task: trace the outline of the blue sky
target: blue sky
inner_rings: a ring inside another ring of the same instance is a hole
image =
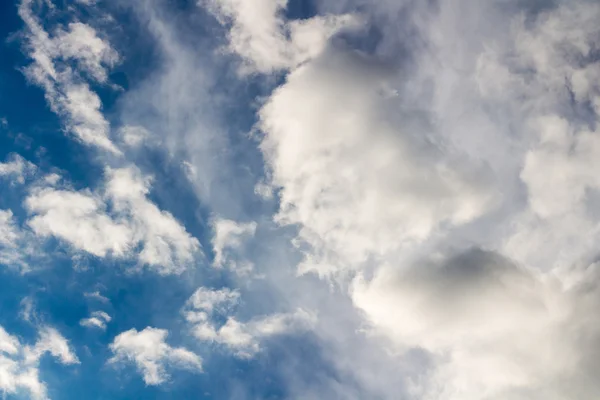
[[[600,6],[595,1],[441,0],[427,2],[352,0],[202,0],[198,1],[22,0],[0,3],[0,335],[0,390],[6,399],[355,399],[458,400],[597,399],[600,394],[596,348],[600,342],[598,266],[599,213],[600,107]]]

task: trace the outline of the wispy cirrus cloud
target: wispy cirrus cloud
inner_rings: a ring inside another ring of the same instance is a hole
[[[34,9],[42,9],[49,6],[38,0],[23,0],[19,5],[19,15],[25,23],[24,38],[23,44],[32,63],[24,69],[26,76],[33,82],[44,90],[46,99],[51,109],[61,117],[66,129],[84,144],[94,146],[115,154],[121,153],[110,139],[110,127],[101,111],[102,104],[99,97],[85,80],[80,71],[95,82],[107,83],[107,70],[118,61],[118,54],[108,43],[97,36],[96,32],[91,26],[78,22],[69,23],[67,30],[59,29],[53,34],[47,32]],[[71,62],[75,63],[77,68],[71,67]]]

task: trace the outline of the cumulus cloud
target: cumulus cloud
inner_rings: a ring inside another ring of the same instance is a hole
[[[408,109],[389,95],[385,66],[373,64],[355,53],[332,49],[319,58],[291,72],[285,84],[278,88],[260,111],[260,126],[265,135],[261,145],[272,174],[272,184],[281,190],[278,220],[282,223],[297,224],[300,228],[299,238],[312,246],[313,250],[301,270],[315,270],[322,274],[359,265],[372,255],[379,256],[401,248],[406,244],[423,241],[443,227],[465,224],[484,214],[494,206],[496,194],[490,181],[491,176],[485,165],[445,146],[433,127],[419,116],[419,110]]]
[[[140,126],[133,126],[127,125],[118,130],[121,136],[121,140],[129,147],[136,148],[142,145],[150,139],[151,135],[146,129]]]
[[[25,179],[35,174],[37,167],[33,164],[17,154],[14,153],[9,155],[8,159],[5,163],[0,163],[0,177],[8,177],[14,179],[14,181],[20,184],[25,183]]]
[[[600,39],[600,31],[594,21],[600,16],[600,6],[587,2],[577,2],[571,6],[562,4],[541,12],[530,21],[521,16],[514,17],[505,46],[491,46],[478,57],[476,75],[479,90],[485,100],[496,106],[507,109],[520,130],[527,145],[523,159],[520,177],[526,187],[529,208],[515,219],[512,234],[506,240],[504,251],[519,261],[541,268],[566,267],[596,256],[594,242],[598,239],[599,216],[597,212],[598,182],[593,173],[598,152],[598,130],[600,89],[595,81],[600,74],[600,64],[594,51]]]
[[[106,312],[102,311],[95,311],[91,313],[90,317],[81,319],[80,321],[80,325],[89,328],[95,328],[103,330],[106,330],[106,325],[110,322],[112,318]]]
[[[65,338],[53,328],[45,326],[40,328],[38,341],[33,346],[21,344],[17,337],[10,335],[4,328],[0,326],[0,388],[4,394],[14,395],[26,390],[31,398],[40,400],[47,399],[47,391],[45,383],[39,379],[39,362],[41,357],[47,353],[53,356],[62,364],[69,365],[78,363],[79,361]]]
[[[231,350],[236,356],[244,358],[251,357],[260,350],[260,341],[269,337],[309,329],[315,323],[315,316],[301,309],[291,313],[281,313],[257,317],[245,322],[241,322],[228,314],[239,300],[240,295],[238,291],[233,291],[229,289],[212,290],[201,286],[189,299],[183,311],[185,319],[191,324],[192,334],[201,341],[213,342],[224,346]],[[226,319],[221,323],[217,323],[217,316]]]
[[[403,271],[391,266],[380,270],[372,281],[356,280],[353,290],[354,303],[364,311],[375,327],[402,348],[421,348],[430,352],[436,361],[433,372],[417,397],[437,399],[510,399],[541,398],[556,399],[572,398],[591,399],[597,397],[600,388],[593,378],[592,366],[594,355],[588,352],[600,338],[600,320],[587,314],[598,300],[597,266],[593,265],[585,272],[586,278],[568,286],[557,279],[516,265],[498,254],[475,249],[455,256],[433,258]]]
[[[116,169],[107,168],[105,186],[97,192],[87,190],[77,191],[47,187],[36,188],[26,199],[25,205],[31,216],[27,223],[36,234],[43,237],[54,236],[63,240],[75,248],[99,257],[136,258],[141,266],[147,265],[161,274],[180,273],[190,265],[200,248],[198,240],[191,236],[185,229],[170,213],[161,210],[148,199],[150,180],[142,176],[135,167]]]
[[[243,0],[202,0],[198,3],[206,6],[217,18],[222,24],[230,26],[229,33],[229,50],[243,58],[244,66],[242,71],[267,73],[291,68],[304,62],[319,54],[326,45],[329,38],[342,29],[352,27],[356,28],[359,24],[358,19],[350,15],[342,15],[316,16],[306,20],[288,21],[282,16],[287,4],[287,0],[263,0],[251,2]]]
[[[35,233],[40,236],[56,236],[66,241],[75,247],[100,257],[104,257],[110,250],[116,257],[124,255],[133,245],[132,231],[128,225],[116,221],[106,214],[105,205],[102,199],[89,191],[76,192],[68,190],[59,190],[52,188],[43,188],[32,193],[25,201],[25,205],[29,212],[35,215],[28,220],[28,224]]]
[[[159,270],[163,268],[164,272],[174,271],[181,272],[194,258],[194,253],[198,251],[200,246],[198,240],[190,235],[180,223],[169,213],[161,210],[147,198],[150,186],[150,180],[143,178],[136,169],[109,169],[107,173],[108,179],[106,187],[106,194],[110,199],[116,212],[130,216],[130,222],[136,235],[143,244],[138,257],[140,261],[146,264],[156,266]]]
[[[371,56],[331,43],[301,65],[290,67],[284,83],[271,94],[259,112],[259,127],[264,135],[261,144],[271,182],[280,195],[278,222],[299,227],[296,243],[306,256],[299,269],[352,282],[350,296],[375,330],[404,354],[416,349],[426,350],[432,366],[411,389],[413,399],[465,399],[596,398],[599,390],[594,378],[594,356],[588,353],[598,338],[598,320],[586,315],[597,301],[597,283],[598,184],[595,178],[599,92],[597,80],[600,7],[589,1],[524,8],[520,2],[465,2],[465,14],[452,2],[441,2],[436,8],[357,1],[381,23],[382,43]],[[396,36],[395,19],[403,6],[417,33],[409,38],[424,41],[427,51]],[[414,52],[404,70],[380,60],[395,46]],[[499,251],[460,251],[474,243]],[[491,16],[509,30],[485,25]],[[232,23],[232,39],[238,28]],[[208,328],[203,336],[214,335]],[[239,331],[233,323],[229,331]]]
[[[82,78],[80,72],[84,72],[94,82],[105,83],[107,79],[107,70],[118,61],[118,55],[110,45],[98,36],[93,28],[80,22],[68,23],[68,30],[59,29],[52,35],[45,30],[36,13],[45,6],[36,0],[23,0],[18,6],[19,15],[25,24],[24,45],[28,55],[32,62],[24,71],[30,80],[44,89],[46,99],[52,110],[61,117],[67,130],[83,143],[117,154],[120,152],[111,141],[109,135],[109,124],[101,113],[101,101],[99,97]],[[72,68],[71,63],[75,63],[78,68]]]
[[[200,357],[184,348],[178,347],[171,347],[166,341],[169,331],[162,329],[148,327],[139,332],[135,329],[131,329],[118,335],[109,346],[114,355],[108,362],[112,364],[117,363],[133,363],[142,375],[145,383],[149,385],[158,385],[168,380],[170,376],[167,372],[167,367],[184,369],[199,372],[203,371]]]
[[[254,236],[256,229],[256,222],[242,223],[238,223],[232,220],[217,218],[212,221],[214,233],[212,241],[214,255],[213,266],[218,267],[222,267],[227,266],[241,273],[247,272],[253,268],[252,262],[240,258],[238,253],[243,249],[244,241]]]

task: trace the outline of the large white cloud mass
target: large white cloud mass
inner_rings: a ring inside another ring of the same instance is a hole
[[[313,271],[348,286],[352,301],[371,325],[369,330],[402,354],[417,349],[425,350],[431,362],[406,390],[411,398],[440,399],[591,399],[599,396],[594,349],[600,337],[600,323],[593,310],[599,303],[597,284],[598,181],[595,175],[598,143],[600,61],[598,55],[600,5],[590,2],[546,4],[525,9],[518,2],[481,4],[445,1],[433,8],[386,4],[369,4],[386,37],[379,53],[367,54],[333,42],[305,64],[290,67],[284,83],[273,92],[259,111],[259,127],[263,135],[261,145],[281,205],[276,221],[299,227],[296,243],[305,255],[299,272]],[[426,51],[410,42],[412,63],[402,69],[386,59],[391,49],[405,41],[387,23],[401,9],[413,18],[414,28]],[[508,29],[483,26],[488,18]]]

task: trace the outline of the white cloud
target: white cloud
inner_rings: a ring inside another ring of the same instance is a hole
[[[14,153],[12,153],[8,158],[7,162],[3,163],[0,163],[0,177],[11,177],[17,182],[21,184],[25,183],[25,179],[35,174],[37,168],[36,166],[19,155]]]
[[[93,311],[90,317],[81,319],[80,321],[80,325],[89,328],[97,328],[102,330],[106,330],[106,325],[110,322],[112,318],[106,312],[102,311]]]
[[[102,303],[110,303],[110,300],[106,297],[102,295],[99,291],[95,291],[93,292],[88,292],[84,293],[84,296],[89,299],[93,299],[98,301]]]
[[[282,313],[256,317],[246,322],[240,322],[235,318],[228,315],[231,309],[239,301],[239,292],[228,289],[214,290],[200,287],[189,299],[183,311],[185,319],[191,324],[192,333],[197,339],[223,345],[230,349],[236,356],[245,358],[251,357],[260,350],[260,341],[271,336],[310,329],[314,324],[316,318],[305,310],[299,309],[293,313]],[[226,319],[223,323],[217,324],[214,318],[217,314]]]
[[[0,210],[0,243],[5,247],[12,247],[16,246],[16,240],[20,237],[17,226],[16,227],[12,211],[8,210]]]
[[[358,20],[351,15],[333,16],[317,16],[306,20],[288,21],[283,17],[283,12],[287,4],[287,0],[261,0],[257,1],[237,0],[210,0],[198,2],[207,7],[217,18],[221,23],[230,25],[229,36],[229,50],[241,56],[245,63],[243,71],[267,73],[292,68],[318,55],[326,45],[329,38],[342,29],[357,26]]]
[[[206,320],[210,314],[216,311],[221,312],[225,312],[232,306],[238,302],[240,295],[238,291],[233,291],[227,288],[216,290],[200,287],[194,293],[187,301],[189,308],[186,312],[186,319],[190,321],[199,321]]]
[[[409,40],[397,39],[398,13],[384,13],[398,4],[360,2],[368,12],[380,12],[390,26],[378,26],[384,36],[372,56],[330,46],[290,72],[261,108],[259,126],[264,134],[262,145],[274,188],[281,194],[278,222],[299,227],[298,245],[306,257],[299,271],[314,270],[344,283],[357,274],[350,296],[386,344],[391,341],[402,356],[415,349],[425,349],[432,367],[416,366],[413,399],[594,399],[600,390],[595,380],[596,355],[586,351],[596,347],[600,325],[590,310],[598,305],[596,264],[587,267],[586,279],[569,288],[556,275],[576,276],[572,268],[597,259],[598,220],[597,131],[600,99],[598,54],[600,6],[590,1],[518,9],[522,2],[466,2],[462,5],[441,1],[434,12],[427,6],[401,9],[415,19]],[[392,65],[381,62],[379,56],[392,46],[414,52],[396,76]],[[238,321],[224,324],[223,340],[238,344],[249,340]],[[475,244],[501,251],[516,262],[490,252],[472,251],[455,257],[439,256]],[[197,324],[199,337],[218,337],[219,330],[207,324]],[[423,40],[424,52],[413,40]]]
[[[426,384],[421,387],[418,398],[453,399],[521,399],[530,398],[563,399],[568,398],[591,399],[596,397],[600,388],[597,383],[589,380],[590,367],[595,355],[588,352],[600,338],[600,320],[588,313],[600,298],[596,282],[598,270],[596,265],[590,267],[584,280],[568,288],[552,275],[546,276],[517,266],[499,255],[478,250],[468,252],[447,258],[429,260],[403,271],[391,266],[380,270],[371,282],[359,279],[354,284],[353,298],[357,306],[364,311],[377,330],[393,340],[401,348],[420,348],[431,352],[436,362]]]
[[[140,126],[134,126],[126,125],[119,130],[120,135],[122,140],[128,147],[135,148],[141,146],[151,138],[151,134],[144,128]]]
[[[190,235],[185,229],[170,213],[161,210],[147,198],[150,186],[149,179],[143,178],[136,169],[128,168],[107,170],[106,195],[111,201],[116,213],[126,216],[134,232],[135,239],[142,243],[142,248],[138,256],[140,262],[154,267],[161,273],[175,273],[182,272],[193,260],[200,247],[198,240]]]
[[[20,307],[21,309],[19,315],[24,321],[30,322],[34,322],[37,318],[37,314],[33,297],[27,296],[22,299],[20,303]]]
[[[169,331],[150,327],[140,331],[133,329],[120,333],[109,346],[114,355],[108,362],[113,363],[134,363],[142,375],[146,385],[158,385],[168,380],[167,366],[173,368],[180,368],[198,372],[202,371],[201,357],[181,347],[173,348],[165,342]]]
[[[130,227],[124,223],[113,220],[106,212],[106,206],[101,198],[88,191],[76,192],[68,190],[59,190],[52,188],[43,188],[33,192],[25,201],[26,208],[34,216],[28,220],[28,224],[35,233],[40,236],[55,236],[66,241],[75,247],[100,257],[105,257],[109,251],[116,256],[123,256],[133,247],[133,234]]]
[[[32,346],[21,344],[17,338],[7,333],[4,328],[0,327],[0,388],[4,395],[19,394],[24,390],[29,392],[29,398],[40,400],[47,399],[47,391],[45,383],[39,379],[39,359],[48,352],[62,364],[68,365],[75,364],[79,362],[65,338],[52,327],[40,327],[38,341]]]
[[[291,72],[285,84],[278,88],[260,111],[260,126],[265,135],[261,145],[272,174],[273,186],[281,188],[278,221],[288,224],[297,224],[300,228],[299,238],[313,248],[301,271],[314,270],[323,274],[360,265],[371,256],[383,256],[410,244],[422,242],[442,228],[465,224],[488,212],[496,203],[497,194],[490,183],[491,174],[481,162],[458,152],[452,152],[432,126],[424,121],[418,110],[403,109],[399,99],[389,96],[386,87],[389,75],[382,66],[372,65],[358,55],[332,49],[321,57]]]
[[[244,255],[239,252],[243,252],[244,241],[254,236],[256,229],[256,222],[240,223],[227,219],[215,218],[212,223],[214,234],[212,241],[214,255],[213,266],[218,267],[222,267],[227,266],[235,270],[239,273],[247,272],[253,268],[253,264],[246,260],[240,260]]]
[[[5,331],[3,327],[0,327],[0,351],[7,354],[12,355],[17,354],[18,350],[19,350],[20,344],[17,338],[12,336]]]
[[[527,190],[529,208],[514,218],[514,224],[503,248],[512,257],[529,265],[544,269],[569,266],[595,256],[595,244],[600,226],[597,200],[600,184],[593,171],[597,168],[597,159],[600,151],[597,125],[600,115],[600,87],[594,83],[600,75],[600,64],[593,53],[599,37],[596,21],[600,15],[600,5],[584,2],[577,2],[569,6],[561,5],[540,13],[531,22],[520,16],[514,19],[504,46],[490,46],[478,57],[476,73],[478,88],[484,99],[497,107],[508,109],[516,126],[520,129],[526,147],[520,177]]]
[[[80,191],[64,190],[53,188],[36,188],[25,201],[25,206],[32,217],[28,220],[28,224],[36,234],[43,237],[54,236],[65,241],[74,247],[99,257],[111,256],[117,258],[137,258],[141,266],[147,265],[161,274],[181,273],[193,260],[200,247],[198,240],[191,236],[170,213],[161,210],[146,197],[149,191],[150,180],[141,176],[138,170],[132,167],[119,169],[106,169],[106,185],[96,193],[86,190]],[[111,207],[111,213],[106,209],[109,203]]]
[[[21,229],[18,225],[11,210],[0,210],[0,264],[19,269],[22,273],[27,272],[31,269],[28,262],[28,258],[34,254],[33,249],[36,243],[35,238],[31,235]]]
[[[49,353],[53,356],[60,360],[60,362],[66,365],[73,364],[78,364],[79,360],[72,350],[67,340],[55,329],[51,327],[45,326],[40,328],[39,332],[39,338],[33,347],[27,345],[24,349],[25,360],[29,363],[36,363],[45,353]]]
[[[90,78],[104,84],[107,79],[107,69],[117,62],[118,56],[114,49],[97,35],[92,27],[78,22],[69,24],[67,32],[59,29],[53,37],[47,32],[34,12],[35,2],[31,0],[22,0],[19,6],[19,15],[25,23],[25,48],[33,62],[25,69],[26,77],[44,89],[46,98],[52,110],[61,117],[66,128],[82,142],[116,154],[120,153],[109,138],[109,124],[101,113],[101,100],[80,77],[78,71],[70,66],[69,62],[74,61],[80,71],[85,71]]]
[[[98,82],[106,82],[107,78],[107,68],[115,65],[119,60],[117,52],[105,41],[98,37],[95,30],[91,27],[80,22],[76,22],[68,24],[68,31],[59,31],[54,39],[56,46],[57,55],[62,58],[75,60],[78,64],[79,68],[89,74]]]

